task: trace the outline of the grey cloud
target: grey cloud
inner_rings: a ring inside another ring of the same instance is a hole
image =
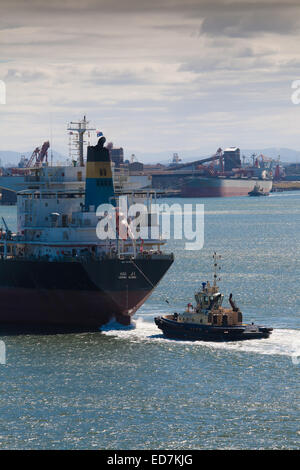
[[[122,86],[131,85],[142,85],[151,83],[151,81],[145,78],[142,78],[130,73],[125,73],[117,75],[111,74],[105,74],[101,77],[94,78],[87,80],[92,84],[97,86],[106,85],[118,85]]]
[[[288,34],[299,31],[300,4],[295,0],[284,2],[280,0],[155,0],[70,0],[46,2],[42,0],[1,0],[1,8],[3,12],[20,23],[37,24],[57,20],[61,25],[65,20],[65,29],[72,28],[72,20],[76,17],[84,21],[89,16],[96,21],[91,23],[91,34],[101,31],[102,21],[107,21],[106,15],[111,15],[113,26],[116,16],[123,16],[125,27],[127,22],[130,29],[130,22],[138,22],[140,18],[134,18],[135,14],[149,17],[153,14],[169,14],[177,16],[178,20],[174,20],[174,25],[162,24],[156,25],[154,17],[152,23],[153,29],[172,30],[181,31],[189,28],[179,21],[185,18],[195,19],[195,24],[200,34],[211,36],[225,36],[235,38],[255,36],[267,33]],[[112,35],[118,32],[117,28],[112,31]],[[11,28],[10,24],[6,27]]]
[[[0,31],[4,31],[16,29],[23,27],[19,24],[6,24],[1,22],[1,19],[0,21]]]
[[[249,14],[247,18],[242,15],[235,15],[232,17],[231,15],[218,17],[205,18],[201,29],[201,33],[212,35],[221,35],[239,38],[243,37],[247,37],[264,34],[265,33],[288,34],[299,31],[299,21],[293,17],[280,18],[273,15],[266,14],[258,19],[255,14]]]
[[[14,60],[13,64],[1,64],[1,79],[9,80],[11,97],[5,112],[12,115],[12,123],[1,130],[1,141],[10,143],[9,134],[18,125],[26,138],[31,135],[35,140],[38,130],[31,127],[37,116],[43,116],[47,99],[55,108],[55,115],[65,129],[64,121],[87,112],[89,118],[105,123],[108,129],[126,140],[146,149],[149,145],[150,137],[139,130],[154,127],[160,140],[156,145],[170,145],[169,134],[178,124],[187,138],[206,141],[211,134],[217,141],[225,132],[229,141],[241,133],[249,116],[265,115],[263,130],[266,134],[265,139],[282,139],[282,134],[290,129],[288,122],[282,119],[280,133],[272,131],[270,122],[274,116],[281,116],[290,105],[291,80],[298,78],[300,55],[297,51],[299,9],[298,2],[269,1],[163,0],[54,0],[50,2],[33,0],[1,0],[0,32],[3,40],[2,52]],[[254,140],[262,127],[259,120],[246,136]],[[262,37],[263,33],[275,33],[278,37]],[[23,125],[25,110],[28,114],[27,125]],[[178,78],[177,82],[168,79],[172,74]],[[124,132],[124,117],[128,126]],[[201,126],[207,126],[202,135]],[[288,41],[281,35],[289,35]],[[45,132],[42,125],[38,131]],[[144,69],[149,64],[150,72]],[[142,109],[146,110],[141,120]],[[21,81],[26,83],[22,90]],[[218,117],[220,112],[226,116]]]
[[[42,72],[21,71],[17,69],[9,69],[5,77],[5,80],[9,81],[13,81],[28,82],[41,80],[49,78],[48,75]]]
[[[291,0],[284,2],[280,0],[200,0],[121,0],[63,0],[52,0],[51,3],[43,0],[10,0],[1,0],[2,9],[9,8],[16,11],[41,12],[56,13],[71,12],[96,11],[106,13],[117,13],[152,12],[162,12],[166,11],[174,13],[192,14],[201,14],[204,12],[216,13],[221,10],[233,12],[239,10],[249,11],[253,10],[260,11],[267,8],[275,8],[288,9],[291,7],[299,7],[298,0]]]
[[[261,57],[270,56],[274,54],[274,50],[270,49],[255,50],[251,47],[243,47],[245,48],[240,48],[234,55],[235,57],[242,58],[254,58]]]
[[[125,71],[112,70],[108,71],[100,71],[96,69],[92,70],[89,77],[88,81],[95,85],[119,85],[123,86],[128,85],[144,85],[152,83],[150,76],[151,72],[153,72],[150,67],[139,72]]]
[[[267,33],[286,34],[291,34],[299,31],[299,21],[300,5],[292,3],[274,4],[267,2],[262,2],[258,4],[242,2],[240,3],[231,3],[218,10],[212,9],[203,9],[203,13],[204,19],[200,29],[200,33],[215,36],[226,36],[234,38],[250,37]]]
[[[271,69],[273,64],[271,58],[269,59],[252,56],[237,58],[233,55],[225,58],[216,58],[215,56],[210,58],[203,58],[199,60],[193,60],[188,62],[184,62],[180,67],[179,71],[187,71],[194,72],[198,74],[201,74],[209,72],[216,72],[220,73],[231,72],[244,72],[251,71],[268,68]]]

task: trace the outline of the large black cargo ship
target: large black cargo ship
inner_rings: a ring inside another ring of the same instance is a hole
[[[149,296],[172,263],[173,259],[169,256],[159,255],[152,255],[150,259],[142,256],[131,259],[109,258],[101,260],[63,261],[50,262],[35,260],[0,260],[0,297],[1,301],[0,320],[0,328],[4,325],[26,329],[32,327],[74,327],[97,328],[114,318],[121,323],[126,324],[130,323],[130,318]]]
[[[86,175],[86,191],[70,188],[59,189],[50,181],[44,187],[25,190],[18,194],[18,230],[16,234],[11,233],[4,220],[5,229],[0,230],[0,328],[7,326],[20,330],[63,328],[95,329],[115,318],[122,323],[129,324],[131,317],[149,296],[173,262],[173,255],[161,253],[162,240],[122,240],[117,238],[102,240],[97,236],[96,227],[99,220],[96,210],[100,204],[109,203],[116,200],[115,196],[108,150],[104,146],[105,139],[101,138],[96,146],[88,147]]]

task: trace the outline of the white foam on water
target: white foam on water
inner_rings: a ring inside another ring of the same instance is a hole
[[[290,191],[276,192],[272,193],[269,195],[271,198],[276,197],[293,197],[298,196],[300,195],[299,190],[293,190],[295,191]]]
[[[250,340],[230,342],[217,342],[189,341],[171,340],[164,338],[161,332],[153,322],[145,321],[141,318],[137,318],[132,325],[128,327],[112,322],[101,328],[103,334],[132,342],[148,341],[159,342],[171,342],[178,345],[183,344],[188,344],[193,347],[201,347],[219,349],[227,351],[234,351],[267,355],[279,355],[290,356],[295,363],[300,363],[300,330],[286,329],[274,329],[270,337],[266,339]]]
[[[105,325],[101,327],[102,333],[108,336],[112,336],[123,339],[136,340],[152,340],[151,336],[159,334],[160,331],[153,322],[145,321],[141,318],[137,318],[139,319],[132,320],[132,324],[129,326],[124,326],[120,324],[115,321],[112,321]]]
[[[239,341],[224,343],[212,343],[214,342],[202,343],[205,345],[219,349],[230,350],[268,355],[281,355],[295,357],[300,357],[300,330],[274,329],[270,337],[265,339]]]

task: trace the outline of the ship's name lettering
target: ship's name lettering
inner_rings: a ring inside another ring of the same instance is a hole
[[[134,271],[129,274],[126,273],[128,272],[121,272],[119,275],[119,279],[136,279],[136,274]]]

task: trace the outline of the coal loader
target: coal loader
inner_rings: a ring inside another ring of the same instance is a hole
[[[110,158],[108,149],[104,145],[106,138],[102,137],[95,146],[88,146],[86,169],[86,187],[84,191],[81,184],[64,184],[65,175],[61,173],[59,185],[53,178],[54,171],[50,168],[37,170],[28,185],[28,189],[18,193],[17,211],[18,225],[17,233],[12,233],[4,220],[0,235],[0,328],[9,327],[19,330],[52,329],[96,329],[113,318],[124,324],[129,324],[132,316],[145,301],[167,271],[173,262],[173,255],[162,253],[161,248],[162,240],[147,240],[147,246],[140,240],[118,240],[118,236],[112,239],[98,239],[96,229],[99,219],[95,211],[100,204],[109,203],[117,204],[112,175]],[[80,167],[72,169],[80,172]]]
[[[171,166],[162,170],[153,172],[152,177],[152,184],[154,188],[172,190],[177,190],[179,196],[189,198],[225,197],[240,196],[247,196],[249,192],[253,190],[256,184],[260,184],[261,190],[268,194],[272,189],[273,181],[273,161],[263,155],[258,156],[252,155],[253,163],[250,165],[241,162],[240,149],[236,147],[231,147],[224,150],[224,152],[220,147],[213,156],[192,162],[188,163],[169,165]]]

